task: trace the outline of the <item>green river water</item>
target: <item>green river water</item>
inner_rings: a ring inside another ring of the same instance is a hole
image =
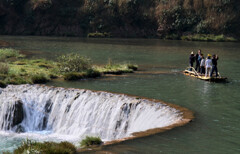
[[[103,148],[102,151],[112,153],[212,153],[240,153],[240,85],[240,43],[219,43],[154,40],[142,39],[94,39],[72,38],[66,37],[60,38],[54,37],[0,36],[0,39],[12,43],[13,48],[25,51],[32,57],[40,57],[52,59],[61,54],[69,52],[77,52],[92,59],[93,63],[98,64],[106,64],[109,58],[113,61],[118,62],[129,62],[139,65],[139,71],[132,74],[127,74],[120,76],[110,76],[97,79],[83,80],[76,82],[68,82],[56,81],[48,83],[48,85],[77,88],[81,88],[114,92],[123,93],[151,98],[158,99],[185,107],[191,110],[195,113],[195,119],[190,123],[182,127],[175,128],[166,132],[143,138],[128,141],[115,145]],[[219,70],[222,76],[228,77],[229,83],[212,83],[199,80],[188,76],[184,76],[181,72],[188,64],[188,59],[189,53],[193,50],[196,52],[200,47],[205,55],[208,53],[215,53],[219,55]],[[11,140],[11,137],[1,137],[0,149],[8,150],[20,144],[20,140]]]

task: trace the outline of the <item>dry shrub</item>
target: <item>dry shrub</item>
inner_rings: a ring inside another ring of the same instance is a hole
[[[202,9],[203,7],[203,0],[194,0],[193,5],[194,10],[198,12],[198,10]]]
[[[219,0],[203,0],[204,7],[210,8],[214,7],[219,6],[221,5],[221,1]]]
[[[209,26],[210,28],[218,33],[224,32],[225,28],[226,30],[229,22],[230,21],[231,21],[236,18],[236,16],[232,11],[228,9],[229,10],[225,10],[221,12],[220,12],[216,10],[212,9],[209,8],[206,13],[206,19],[204,20],[208,21]]]
[[[183,7],[185,9],[189,9],[193,8],[194,1],[192,0],[184,0]]]
[[[45,9],[49,8],[52,4],[52,1],[50,0],[31,0],[32,8],[33,10],[38,9]]]

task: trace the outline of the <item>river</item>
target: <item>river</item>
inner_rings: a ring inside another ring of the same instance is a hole
[[[139,65],[139,69],[136,73],[119,76],[109,76],[97,79],[84,80],[75,82],[63,82],[58,80],[48,83],[48,85],[77,88],[81,88],[114,92],[123,93],[151,98],[158,99],[185,107],[191,110],[195,113],[195,119],[190,123],[182,127],[179,127],[169,131],[151,136],[128,141],[115,145],[105,147],[101,150],[106,152],[127,153],[240,153],[240,122],[239,118],[240,112],[240,68],[240,43],[230,43],[222,42],[218,43],[210,42],[193,42],[177,41],[142,39],[93,39],[62,37],[3,36],[0,36],[0,40],[3,40],[12,43],[12,47],[18,49],[25,51],[29,57],[53,59],[62,54],[72,52],[77,52],[92,59],[94,64],[106,64],[109,59],[115,62],[128,62]],[[219,55],[219,70],[222,76],[228,77],[229,83],[212,83],[199,80],[188,76],[184,76],[181,72],[188,64],[188,56],[192,50],[196,51],[201,48],[205,56],[209,53]],[[0,149],[10,150],[20,144],[20,140],[11,140],[11,136],[1,137],[0,145]]]

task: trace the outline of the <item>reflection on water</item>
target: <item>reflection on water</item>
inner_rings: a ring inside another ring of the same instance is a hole
[[[239,69],[240,65],[239,61],[240,57],[240,43],[218,43],[173,41],[155,40],[121,39],[93,39],[71,38],[39,37],[21,37],[1,36],[0,39],[14,43],[16,48],[35,53],[36,51],[41,54],[35,54],[34,57],[44,57],[54,59],[58,55],[69,52],[76,52],[89,57],[97,64],[105,64],[109,58],[117,62],[130,62],[140,65],[140,71],[136,73],[123,76],[110,76],[99,79],[83,80],[79,82],[63,82],[57,80],[48,84],[58,86],[80,88],[109,91],[142,96],[158,99],[180,105],[194,111],[196,118],[193,122],[183,127],[177,128],[167,132],[144,138],[130,141],[117,145],[104,148],[102,152],[123,153],[206,153],[240,153],[239,143],[240,133],[240,110],[239,103],[240,97],[239,93],[240,89],[240,74]],[[190,51],[199,49],[200,47],[205,55],[208,53],[217,53],[220,57],[218,67],[222,76],[227,76],[230,82],[225,84],[221,83],[210,83],[178,73],[188,65],[188,56]],[[16,141],[6,142],[0,141],[0,149],[12,145],[16,145]]]

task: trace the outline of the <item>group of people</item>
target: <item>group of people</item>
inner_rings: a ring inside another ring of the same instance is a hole
[[[205,78],[206,77],[209,75],[211,78],[214,72],[216,73],[216,78],[218,75],[217,62],[219,58],[217,55],[213,54],[212,56],[209,54],[208,54],[206,59],[205,59],[203,54],[202,53],[200,49],[199,49],[197,54],[195,56],[194,52],[191,52],[191,54],[189,58],[189,63],[190,67],[193,67],[194,62],[196,61],[196,65],[195,70],[202,75],[203,74],[205,74]],[[190,71],[192,71],[192,68],[190,68]]]

